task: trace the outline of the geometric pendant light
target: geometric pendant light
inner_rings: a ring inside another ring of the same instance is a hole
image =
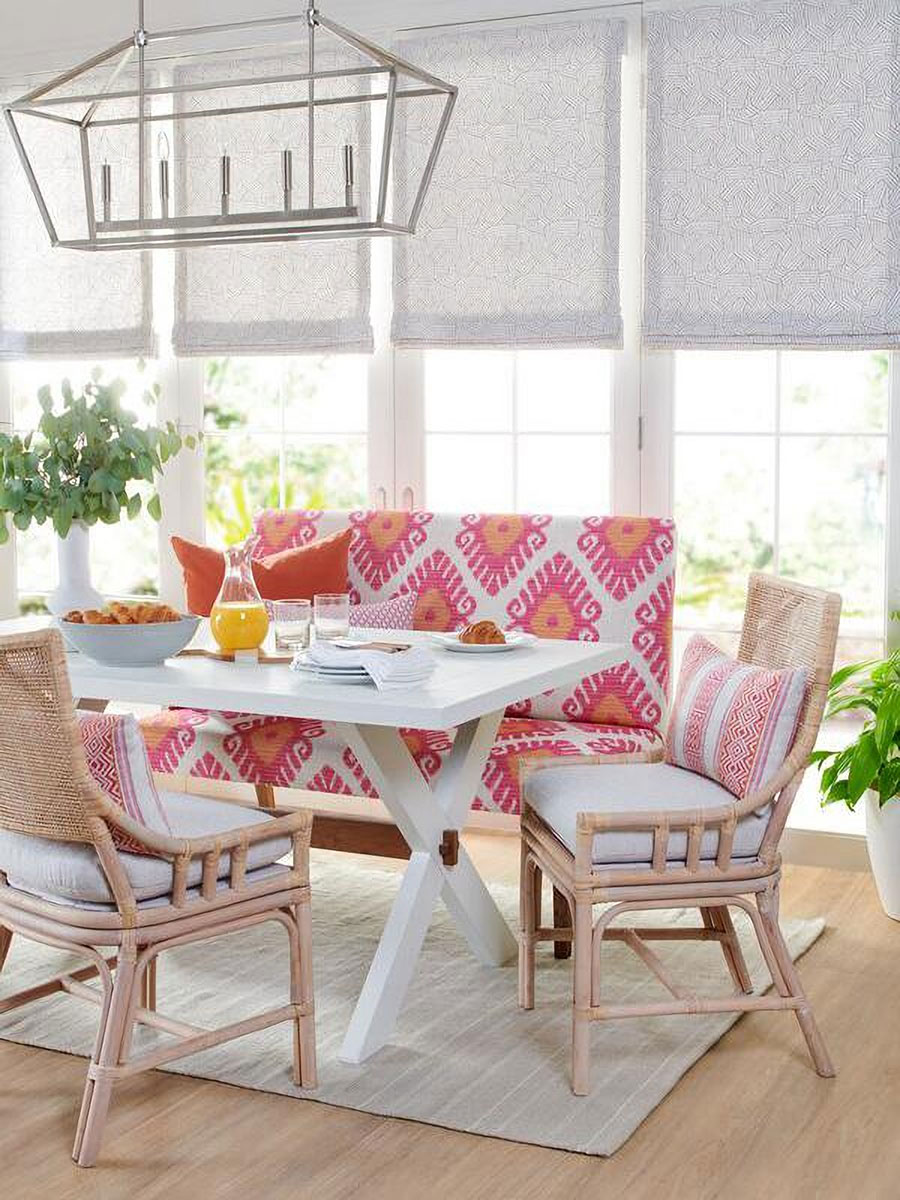
[[[145,29],[143,0],[138,0],[137,30],[127,38],[4,107],[6,121],[52,245],[81,250],[127,250],[414,234],[456,102],[457,88],[324,17],[313,5],[300,14],[157,32]],[[397,172],[403,172],[403,187],[391,186]]]

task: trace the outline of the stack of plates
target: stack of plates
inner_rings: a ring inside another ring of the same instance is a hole
[[[327,681],[349,684],[365,684],[372,683],[371,677],[362,667],[354,666],[341,667],[341,666],[325,667],[309,662],[307,653],[300,653],[293,664],[293,669],[309,677],[316,678]]]

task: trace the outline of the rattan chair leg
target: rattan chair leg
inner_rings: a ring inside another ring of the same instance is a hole
[[[98,1154],[107,1118],[113,1084],[107,1072],[120,1063],[126,1038],[130,1030],[130,1014],[132,1005],[136,966],[134,952],[123,951],[119,957],[99,1053],[92,1061],[90,1071],[97,1068],[104,1073],[98,1078],[88,1077],[72,1156],[80,1167],[93,1166]]]
[[[599,978],[593,980],[593,907],[590,901],[576,898],[573,951],[574,955],[573,986],[572,1090],[577,1096],[588,1095],[590,1083],[590,1031],[592,991],[599,992]]]
[[[144,1007],[150,1011],[155,1012],[157,1008],[157,992],[158,958],[154,957],[150,961],[147,966],[145,978],[146,984],[146,994]]]
[[[534,1006],[536,961],[535,956],[536,939],[535,934],[541,919],[541,901],[542,873],[530,857],[524,839],[521,844],[520,869],[520,915],[518,969],[518,1006],[525,1010],[532,1010]]]
[[[729,909],[725,905],[715,908],[703,907],[700,911],[705,926],[725,935],[725,939],[720,942],[723,954],[731,976],[737,990],[746,994],[752,994],[753,988],[749,973],[733,923]]]
[[[555,929],[571,928],[572,917],[568,900],[564,894],[554,887],[553,892],[553,925]],[[554,946],[554,958],[558,960],[565,960],[571,958],[572,946],[570,941],[555,941]]]
[[[311,908],[308,898],[295,906],[294,917],[296,939],[291,935],[292,979],[291,1002],[299,1007],[294,1025],[294,1081],[297,1086],[312,1089],[317,1086],[317,1069],[314,1002]]]
[[[2,971],[11,946],[13,936],[12,931],[3,926],[0,926],[0,971]]]
[[[757,901],[769,945],[783,976],[789,995],[804,1002],[794,1011],[817,1072],[821,1077],[830,1078],[837,1074],[803,987],[799,975],[783,936],[777,916],[778,906],[777,893],[759,893]]]

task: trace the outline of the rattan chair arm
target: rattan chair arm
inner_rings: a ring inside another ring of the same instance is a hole
[[[658,825],[665,824],[669,829],[682,830],[697,826],[716,829],[736,818],[736,802],[713,809],[641,810],[625,813],[581,812],[577,814],[576,827],[577,834],[590,835],[606,832],[652,832]]]
[[[115,826],[151,853],[167,858],[185,857],[192,859],[218,851],[225,852],[280,837],[297,835],[308,844],[312,827],[312,812],[307,810],[298,810],[248,826],[240,827],[211,836],[186,839],[177,838],[157,833],[137,823],[110,801],[105,801],[103,816],[109,826]]]

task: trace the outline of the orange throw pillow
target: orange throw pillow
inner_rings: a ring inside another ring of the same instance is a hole
[[[253,561],[252,566],[255,580],[263,600],[294,599],[312,599],[316,593],[344,593],[348,587],[348,557],[352,531],[348,529],[301,547],[293,548]],[[224,578],[225,562],[222,552],[172,536],[171,543],[183,571],[187,608],[193,615],[208,616],[217,597]]]

